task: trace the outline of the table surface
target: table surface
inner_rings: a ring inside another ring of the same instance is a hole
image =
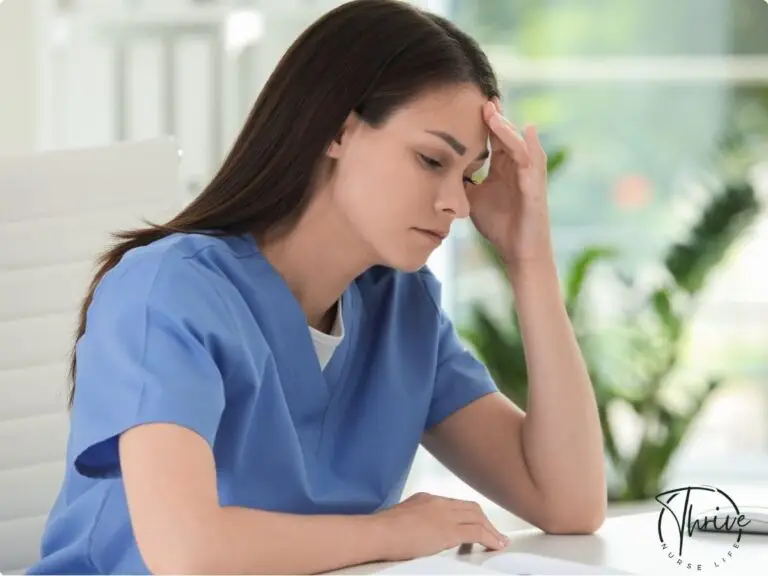
[[[523,552],[622,570],[634,574],[678,574],[685,573],[738,574],[765,573],[768,565],[768,534],[743,533],[739,542],[735,534],[694,532],[692,536],[684,535],[682,555],[678,555],[680,539],[674,528],[674,521],[669,514],[664,518],[663,544],[659,535],[659,518],[662,508],[659,504],[659,511],[609,518],[595,534],[572,536],[547,535],[536,529],[525,529],[508,533],[511,544],[502,552],[483,552],[479,546],[469,553],[459,554],[456,549],[445,551],[442,555],[477,565],[491,557],[506,552]],[[334,574],[371,574],[394,564],[390,563],[373,563],[339,570]],[[738,506],[768,506],[768,490],[749,490],[751,500],[735,499]]]

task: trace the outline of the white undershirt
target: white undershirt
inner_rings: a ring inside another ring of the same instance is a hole
[[[337,307],[337,314],[330,334],[324,333],[311,327],[309,329],[316,353],[322,369],[324,369],[328,363],[335,350],[340,343],[344,336],[344,329],[341,300],[339,300]]]

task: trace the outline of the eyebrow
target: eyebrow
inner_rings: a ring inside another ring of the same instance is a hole
[[[442,131],[426,130],[426,132],[440,138],[450,146],[459,156],[463,156],[467,150],[466,146],[464,145],[451,135]],[[489,151],[486,147],[478,156],[476,160],[486,160],[489,156]]]

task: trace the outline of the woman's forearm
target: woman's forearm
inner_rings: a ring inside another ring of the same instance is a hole
[[[523,447],[532,477],[557,519],[552,524],[562,523],[564,530],[595,530],[605,516],[606,496],[602,433],[593,388],[566,311],[554,261],[547,261],[509,267],[509,278],[514,290],[528,368],[529,382],[527,413],[523,426]]]
[[[374,515],[299,515],[236,507],[223,507],[218,510],[204,531],[198,532],[199,540],[186,546],[191,552],[183,566],[168,566],[169,571],[176,573],[240,574],[281,574],[320,573],[382,559],[385,554],[385,542]]]

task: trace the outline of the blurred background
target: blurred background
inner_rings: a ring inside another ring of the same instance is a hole
[[[558,263],[574,321],[594,375],[606,431],[606,455],[611,465],[611,514],[646,508],[659,488],[680,482],[755,487],[768,484],[768,224],[764,207],[768,181],[768,8],[764,0],[424,0],[414,3],[450,18],[482,44],[501,78],[507,115],[517,122],[538,125],[551,157],[551,207]],[[95,146],[162,135],[174,135],[182,152],[180,185],[185,198],[193,199],[216,169],[268,75],[286,48],[306,26],[340,0],[0,0],[0,155]],[[430,263],[444,284],[447,310],[470,344],[489,365],[506,393],[524,403],[526,380],[519,366],[521,348],[513,313],[513,298],[488,252],[469,225],[458,226]],[[485,501],[423,452],[416,461],[407,488]],[[497,511],[495,518],[506,529],[517,521]],[[0,479],[8,467],[0,460]]]

